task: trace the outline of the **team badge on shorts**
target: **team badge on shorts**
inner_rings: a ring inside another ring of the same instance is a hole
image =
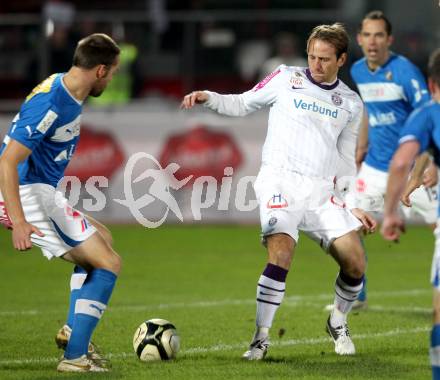
[[[271,217],[269,220],[268,224],[272,227],[273,226],[277,223],[277,218],[275,217]]]
[[[267,203],[267,208],[273,209],[277,209],[284,208],[288,206],[288,203],[286,199],[281,196],[283,195],[279,194],[274,194],[269,200]]]
[[[339,93],[336,92],[331,95],[332,102],[337,106],[340,106],[342,104],[343,100]]]

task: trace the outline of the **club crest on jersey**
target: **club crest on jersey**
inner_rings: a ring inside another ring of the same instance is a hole
[[[393,72],[389,71],[385,74],[385,78],[390,81],[392,81],[393,77],[392,73]]]
[[[340,106],[342,104],[343,100],[339,93],[336,92],[331,95],[332,102],[337,106]]]
[[[273,209],[277,209],[284,208],[288,206],[288,203],[286,199],[281,196],[283,195],[279,194],[274,194],[269,200],[267,203],[267,208]]]

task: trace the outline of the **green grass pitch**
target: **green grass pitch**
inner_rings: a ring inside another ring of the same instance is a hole
[[[324,331],[327,314],[322,308],[333,299],[333,283],[337,273],[336,263],[305,236],[301,236],[287,283],[286,299],[278,312],[272,330],[272,345],[265,362],[244,362],[240,358],[251,338],[254,328],[256,282],[265,265],[266,255],[259,243],[259,229],[255,226],[163,226],[153,231],[138,226],[112,226],[115,247],[124,259],[123,269],[108,309],[92,338],[111,359],[113,367],[111,374],[56,374],[56,363],[61,354],[54,344],[54,335],[65,319],[68,301],[68,285],[72,266],[60,260],[47,261],[37,248],[23,254],[12,250],[9,231],[1,229],[0,235],[0,379],[106,378],[113,379],[394,379],[430,379],[428,352],[432,293],[429,278],[434,239],[430,230],[420,227],[411,227],[398,245],[384,242],[378,234],[367,238],[366,244],[369,255],[369,310],[351,314],[349,321],[357,352],[354,357],[339,357],[334,352],[332,342]],[[177,326],[181,339],[181,351],[174,362],[141,363],[135,356],[132,347],[132,336],[137,326],[143,321],[154,317],[168,319]],[[279,330],[285,330],[284,336],[279,337]]]

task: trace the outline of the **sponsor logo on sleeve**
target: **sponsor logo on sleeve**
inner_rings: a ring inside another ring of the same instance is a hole
[[[41,120],[36,129],[38,131],[44,135],[47,131],[52,125],[57,118],[58,116],[56,113],[51,110],[50,110],[46,113],[45,117]]]
[[[253,91],[255,92],[261,89],[277,75],[282,71],[279,69],[277,69],[277,70],[271,73],[267,76],[254,87]]]

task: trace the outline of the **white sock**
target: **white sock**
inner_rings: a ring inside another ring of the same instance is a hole
[[[340,272],[336,280],[335,285],[335,293],[334,306],[333,311],[330,318],[330,322],[333,327],[337,327],[343,325],[347,321],[347,316],[359,294],[362,289],[362,279],[354,279],[349,277],[341,272]]]
[[[285,282],[276,281],[261,274],[257,288],[257,312],[256,323],[257,327],[262,327],[271,328],[275,314],[283,299],[285,291]]]

